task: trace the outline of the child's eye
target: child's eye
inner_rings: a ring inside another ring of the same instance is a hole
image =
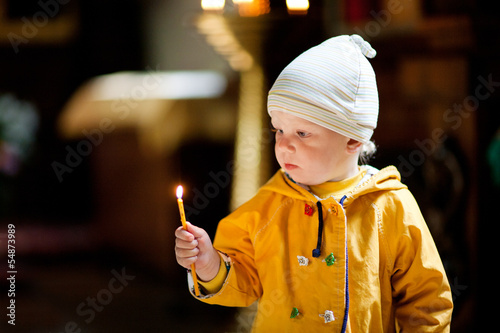
[[[299,137],[304,138],[308,136],[309,134],[309,133],[301,131],[298,131],[297,134]]]
[[[270,130],[274,133],[283,134],[283,130],[275,128],[273,128]]]

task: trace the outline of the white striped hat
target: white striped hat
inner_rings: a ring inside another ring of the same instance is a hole
[[[272,111],[283,111],[305,119],[348,137],[365,143],[369,141],[377,124],[379,104],[375,74],[372,67],[366,57],[372,58],[376,55],[376,51],[358,35],[344,35],[331,38],[303,53],[291,62],[280,74],[269,93],[268,100],[268,112],[271,116]]]

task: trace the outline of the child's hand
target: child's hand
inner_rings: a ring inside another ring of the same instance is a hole
[[[195,263],[196,272],[201,281],[210,281],[217,275],[220,265],[220,257],[219,255],[213,246],[209,236],[204,229],[195,226],[188,222],[187,223],[187,230],[184,230],[181,225],[175,232],[176,240],[175,245],[176,261],[184,268],[190,268],[191,264]]]

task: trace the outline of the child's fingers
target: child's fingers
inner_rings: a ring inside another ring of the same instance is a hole
[[[189,249],[175,248],[176,256],[177,257],[181,259],[196,258],[199,253],[199,248]]]
[[[186,240],[180,238],[176,238],[175,241],[175,247],[181,249],[186,249],[191,250],[198,247],[198,240],[194,239],[190,241],[186,241]]]
[[[179,265],[183,266],[184,268],[188,268],[197,261],[198,257],[199,250],[198,248],[190,249],[184,249],[176,247],[175,250],[176,255],[176,259]]]
[[[187,269],[191,268],[191,265],[195,263],[197,261],[197,257],[183,258],[178,258],[177,256],[177,263],[181,266]]]
[[[209,237],[205,230],[191,224],[192,223],[187,222],[187,230],[184,230],[182,226],[178,227],[175,232],[176,239],[175,240],[175,249],[176,259],[179,265],[188,268],[199,260],[202,264],[207,262],[207,256],[213,248]],[[218,260],[216,264],[221,264]]]
[[[198,247],[198,242],[194,235],[188,230],[184,230],[181,225],[175,232],[176,239],[175,240],[175,249],[176,259],[179,265],[183,266],[184,268],[188,268],[195,263],[198,257],[199,251]]]
[[[181,226],[176,229],[175,234],[176,238],[179,239],[186,241],[192,241],[196,238],[195,237],[190,231],[186,230],[184,230],[182,226]]]

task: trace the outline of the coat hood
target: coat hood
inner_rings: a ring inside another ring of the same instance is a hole
[[[394,190],[408,188],[401,181],[401,177],[396,167],[389,166],[379,170],[371,166],[365,165],[359,167],[366,170],[365,175],[359,184],[351,191],[345,194],[346,198],[343,202],[343,207],[347,206],[358,197],[374,192]],[[261,190],[274,192],[297,199],[316,201],[321,200],[310,192],[307,185],[296,183],[291,179],[287,175],[283,170],[279,170],[261,189]]]

